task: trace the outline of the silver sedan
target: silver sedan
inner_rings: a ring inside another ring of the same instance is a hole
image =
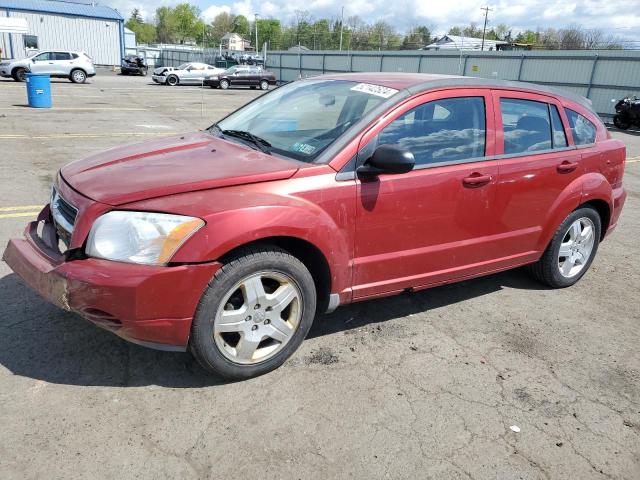
[[[202,84],[205,78],[214,75],[222,73],[225,69],[214,67],[214,66],[202,63],[192,62],[194,63],[186,63],[181,65],[176,68],[172,67],[160,67],[155,69],[152,78],[154,82],[171,86],[182,84]]]

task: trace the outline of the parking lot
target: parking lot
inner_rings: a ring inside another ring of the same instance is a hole
[[[640,283],[640,132],[611,132],[628,145],[625,179],[628,197],[618,229],[602,244],[590,272],[574,288],[547,290],[520,270],[428,290],[339,308],[334,314],[318,317],[309,337],[284,367],[260,378],[229,384],[207,375],[188,354],[158,352],[131,344],[43,301],[0,261],[0,478],[187,478],[304,479],[319,478],[552,479],[640,479]],[[122,77],[103,70],[85,85],[53,80],[54,109],[27,109],[25,85],[0,78],[0,250],[48,200],[53,175],[65,163],[114,146],[205,127],[261,93],[254,90],[220,90],[152,85],[148,77]]]

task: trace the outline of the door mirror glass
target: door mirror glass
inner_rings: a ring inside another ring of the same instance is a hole
[[[369,176],[373,176],[384,173],[391,174],[400,174],[409,172],[414,168],[415,162],[414,155],[409,151],[395,145],[383,144],[377,147],[373,154],[366,163],[357,169],[358,175]]]

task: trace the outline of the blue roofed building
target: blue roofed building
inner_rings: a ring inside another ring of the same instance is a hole
[[[86,0],[0,0],[0,30],[3,23],[12,24],[8,19],[24,19],[27,23],[27,33],[15,33],[15,31],[0,31],[0,40],[1,58],[24,58],[39,51],[60,49],[84,51],[99,65],[119,65],[124,54],[125,43],[124,19],[118,11],[99,2]]]

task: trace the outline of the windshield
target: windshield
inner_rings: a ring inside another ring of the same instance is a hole
[[[373,108],[397,92],[397,90],[373,85],[341,80],[307,80],[298,82],[293,82],[255,100],[215,125],[221,131],[236,131],[247,132],[270,145],[271,152],[311,163],[330,145],[351,126]]]
[[[177,70],[186,70],[189,65],[191,65],[188,63],[184,63],[186,64],[182,64],[177,67]]]

